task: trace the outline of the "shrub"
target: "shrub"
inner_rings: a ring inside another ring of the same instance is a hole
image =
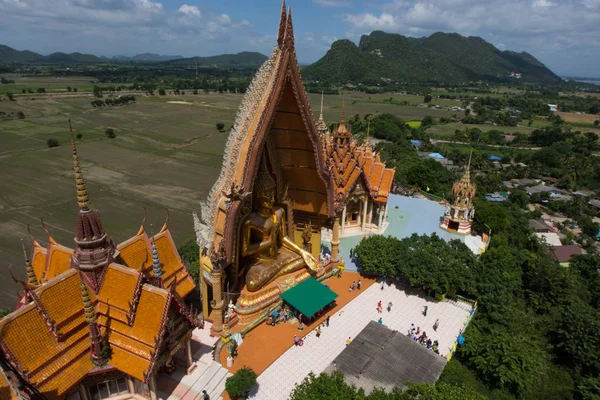
[[[255,386],[257,379],[257,374],[250,368],[246,366],[236,372],[233,376],[229,377],[226,381],[225,388],[229,395],[233,398],[244,398],[251,389]]]
[[[166,95],[166,92],[164,88],[160,88],[159,91],[159,95],[163,96]]]
[[[78,92],[78,90],[75,86],[75,88],[73,88],[73,92]]]
[[[77,139],[81,139],[83,135],[80,133],[79,132],[76,136]]]
[[[217,123],[216,126],[217,130],[221,132],[222,132],[225,126],[223,123]]]
[[[20,119],[25,119],[25,114],[21,111],[20,110],[17,114],[17,117]]]
[[[53,148],[54,147],[60,146],[60,144],[58,140],[54,138],[49,138],[46,143],[49,148]]]
[[[116,135],[113,129],[111,128],[107,128],[105,132],[106,137],[111,138],[111,139],[116,137]]]
[[[12,92],[8,92],[7,95],[7,96],[10,101],[14,101],[14,94]]]

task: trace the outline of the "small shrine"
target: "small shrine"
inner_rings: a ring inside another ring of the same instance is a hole
[[[295,50],[291,8],[287,9],[283,3],[276,45],[269,57],[254,77],[241,103],[226,146],[221,173],[201,208],[201,218],[194,214],[194,222],[200,254],[203,313],[211,321],[213,334],[227,338],[232,334],[261,322],[265,314],[282,302],[280,295],[290,288],[311,277],[319,279],[336,266],[338,238],[334,235],[331,258],[320,260],[322,227],[335,225],[333,183],[326,165],[318,129],[314,120],[300,74]]]
[[[474,217],[475,211],[473,204],[473,200],[476,190],[475,184],[470,180],[470,169],[471,155],[465,172],[461,179],[453,184],[452,191],[454,198],[453,202],[446,204],[446,208],[444,214],[440,227],[445,230],[450,232],[467,235],[471,233],[471,224]]]
[[[335,195],[335,208],[339,211],[341,224],[340,237],[359,235],[364,235],[368,233],[383,234],[388,225],[387,218],[387,203],[394,184],[395,169],[387,167],[381,160],[379,154],[372,149],[368,142],[360,144],[353,138],[351,128],[345,121],[345,104],[342,108],[340,122],[332,134],[323,119],[321,99],[321,113],[317,124],[321,137],[326,164],[333,176],[333,183]]]

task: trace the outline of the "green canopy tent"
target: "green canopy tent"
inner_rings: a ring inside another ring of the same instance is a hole
[[[281,294],[281,298],[306,317],[309,318],[336,299],[338,295],[326,286],[319,282],[313,278],[309,278]]]

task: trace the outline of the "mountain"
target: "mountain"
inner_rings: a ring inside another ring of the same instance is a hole
[[[111,60],[116,61],[136,61],[155,62],[159,62],[172,60],[177,59],[181,59],[184,57],[180,55],[161,55],[153,53],[144,53],[142,54],[138,54],[132,57],[119,55],[111,57]]]
[[[436,33],[428,37],[412,38],[397,34],[391,34],[380,31],[375,31],[368,35],[362,35],[358,46],[349,40],[339,40],[333,43],[330,50],[318,61],[302,70],[304,79],[338,84],[353,83],[378,84],[383,80],[407,83],[438,83],[457,84],[480,80],[489,81],[504,81],[508,79],[511,72],[521,75],[520,81],[534,83],[560,83],[561,79],[531,55],[525,52],[500,51],[491,44],[478,37],[464,37],[455,33]]]
[[[37,53],[25,50],[26,51],[19,51],[5,45],[0,45],[0,62],[29,62],[33,61],[42,56]]]
[[[103,57],[101,58],[94,55],[78,53],[78,52],[68,54],[61,52],[56,52],[46,56],[33,52],[27,50],[23,51],[16,50],[8,46],[0,45],[0,62],[11,63],[43,62],[50,63],[94,63],[105,62],[107,59]]]
[[[236,54],[228,54],[206,57],[196,57],[167,61],[166,63],[178,65],[188,65],[209,66],[232,67],[238,66],[251,67],[258,67],[264,63],[267,59],[267,56],[257,52],[241,52]]]

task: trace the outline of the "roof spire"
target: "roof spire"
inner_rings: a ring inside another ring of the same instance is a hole
[[[157,248],[155,243],[155,239],[154,234],[151,238],[152,262],[153,260],[153,276],[156,280],[156,285],[162,288],[162,278],[163,272],[158,253]]]
[[[320,115],[320,119],[324,118],[323,117],[323,101],[324,93],[322,89],[321,98]]]
[[[341,115],[340,124],[345,124],[345,97],[343,94],[343,101]]]
[[[23,239],[21,239],[21,243],[23,251],[25,261],[26,269],[28,280],[28,284],[35,286],[38,286],[39,284],[32,265],[28,256],[24,243]]]
[[[292,18],[291,7],[288,7],[284,39],[284,46],[290,49],[294,49],[294,36]]]
[[[76,147],[72,128],[71,119],[69,114],[67,113],[70,132],[72,148],[73,152],[73,162],[75,174],[77,197],[78,204],[81,210],[88,210],[89,199],[86,188],[81,168],[79,164],[79,159]]]
[[[285,0],[283,0],[282,3],[280,22],[278,30],[278,34],[277,41],[279,46],[282,47],[284,40],[286,25],[287,16]]]
[[[90,297],[89,291],[85,283],[82,280],[81,285],[82,300],[84,308],[85,318],[90,330],[91,348],[91,357],[92,361],[96,366],[100,366],[104,364],[101,353],[101,342],[100,333],[96,322],[97,316],[96,311]]]

